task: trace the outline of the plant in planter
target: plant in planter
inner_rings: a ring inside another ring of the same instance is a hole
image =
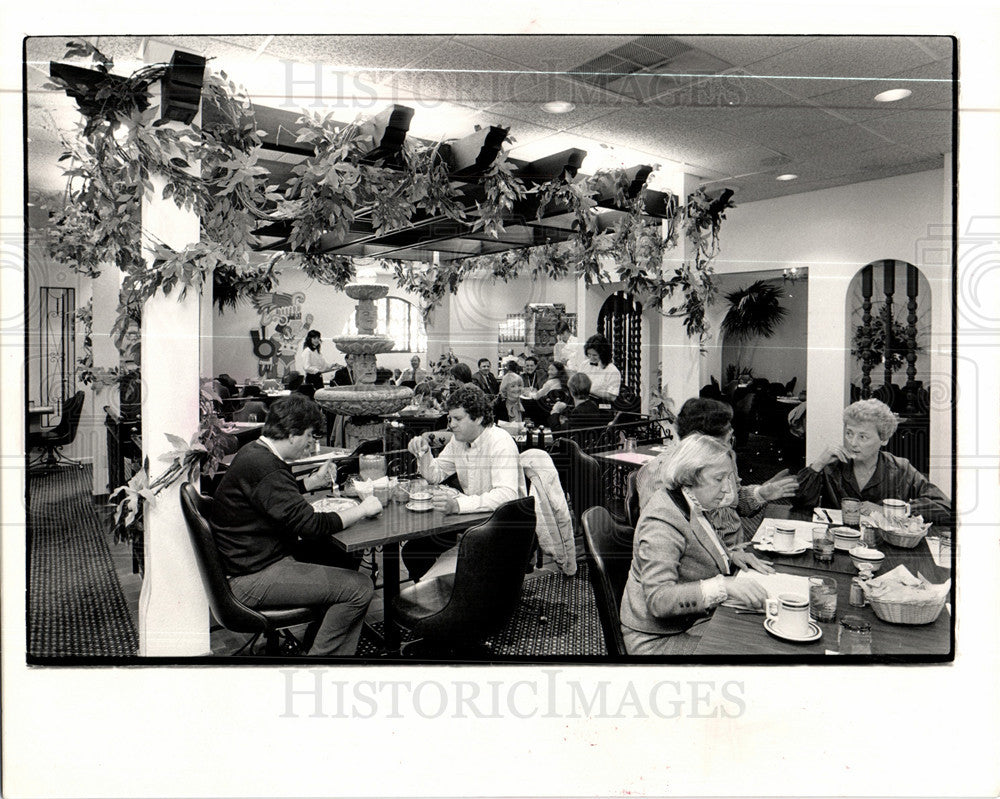
[[[861,365],[867,363],[872,367],[888,362],[889,370],[894,373],[907,364],[906,360],[908,335],[907,328],[895,318],[891,319],[890,333],[887,349],[887,342],[884,305],[873,308],[871,324],[867,326],[863,325],[856,326],[852,339],[852,354]],[[923,347],[916,345],[913,351],[920,351]]]
[[[729,309],[721,324],[723,333],[737,340],[739,344],[737,363],[743,372],[744,346],[752,339],[771,338],[788,314],[788,310],[781,306],[782,289],[763,280],[758,280],[748,286],[727,294],[726,299],[729,304]]]

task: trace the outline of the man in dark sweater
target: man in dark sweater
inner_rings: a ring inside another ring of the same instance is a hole
[[[289,462],[307,455],[324,421],[321,409],[311,399],[296,393],[271,404],[261,437],[241,448],[224,475],[214,496],[210,522],[233,594],[250,607],[326,606],[325,616],[306,633],[309,655],[354,655],[364,618],[373,593],[372,583],[345,554],[336,549],[329,536],[363,518],[379,514],[383,506],[372,496],[359,505],[334,513],[317,513],[300,492],[329,485],[337,473],[332,460],[299,482],[294,477]]]

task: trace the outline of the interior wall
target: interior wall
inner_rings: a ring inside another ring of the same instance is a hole
[[[717,273],[764,271],[795,265],[808,267],[808,345],[809,349],[807,439],[807,457],[815,457],[827,444],[841,439],[842,411],[848,398],[847,377],[850,356],[845,347],[847,293],[854,274],[865,264],[888,257],[907,261],[919,267],[929,282],[935,312],[931,346],[932,365],[939,364],[930,380],[950,383],[950,374],[943,373],[950,354],[951,318],[944,310],[951,307],[951,257],[946,225],[950,222],[950,170],[940,169],[740,205],[728,212],[722,233],[722,251],[715,263]],[[950,484],[951,452],[950,402],[931,407],[931,479],[946,490]]]
[[[787,383],[796,377],[796,392],[805,386],[808,355],[808,287],[805,280],[790,283],[780,278],[771,278],[766,281],[782,290],[780,304],[788,313],[770,338],[754,338],[742,343],[726,336],[722,339],[720,371],[712,374],[724,385],[727,367],[731,364],[752,368],[754,377],[766,379],[770,382]],[[721,275],[718,281],[720,297],[749,285],[760,278],[756,275]],[[728,305],[723,301],[723,315]]]
[[[555,281],[524,276],[513,279],[506,283],[483,277],[471,276],[461,283],[456,294],[452,297],[448,311],[448,323],[450,327],[450,346],[455,355],[475,371],[477,361],[483,357],[488,357],[495,362],[498,352],[498,326],[508,315],[522,313],[525,305],[531,303],[563,303],[569,312],[577,312],[576,280]]]

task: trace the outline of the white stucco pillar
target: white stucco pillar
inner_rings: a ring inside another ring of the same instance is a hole
[[[208,604],[180,504],[177,484],[164,489],[153,504],[145,506],[145,571],[139,606],[139,654],[143,656],[189,656],[210,654]],[[144,305],[142,316],[142,393],[143,455],[149,459],[152,480],[169,465],[160,456],[173,449],[164,434],[171,433],[189,441],[199,426],[199,326],[201,317],[199,292],[189,290],[184,300],[178,302],[178,288],[168,297],[159,292]],[[172,199],[161,200],[164,178],[152,175],[153,189],[142,198],[143,242],[160,241],[177,250],[199,239],[199,216],[178,208]],[[143,256],[149,263],[152,256],[144,244]]]
[[[658,356],[661,369],[665,394],[672,399],[676,411],[686,399],[697,396],[701,385],[701,357],[698,339],[688,337],[682,318],[665,316],[661,319]],[[676,249],[668,252],[664,264],[664,276],[669,278],[677,264],[694,256],[686,237],[681,234]],[[678,192],[681,202],[686,202],[687,196],[697,188],[701,181],[696,175],[684,174],[682,186]],[[676,294],[672,301],[667,299],[668,306],[680,302],[681,296]]]
[[[92,355],[94,368],[117,368],[121,359],[110,332],[116,320],[121,280],[121,273],[114,263],[104,263],[99,276],[91,281],[92,293]],[[105,424],[105,406],[118,407],[118,384],[111,386],[91,387],[89,391],[89,403],[92,409],[93,471],[92,492],[95,496],[106,495],[118,486],[108,486],[109,479],[107,451],[107,434]]]

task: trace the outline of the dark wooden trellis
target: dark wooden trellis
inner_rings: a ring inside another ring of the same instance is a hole
[[[908,458],[917,469],[927,473],[929,453],[929,390],[916,380],[917,340],[917,313],[919,294],[919,275],[916,267],[903,261],[885,259],[868,264],[861,271],[862,306],[862,334],[859,343],[863,352],[861,382],[858,394],[860,398],[874,397],[882,400],[900,415],[899,427],[887,447],[888,451]],[[897,268],[906,270],[906,323],[903,341],[893,341],[892,327],[896,272]],[[882,272],[882,306],[879,312],[884,332],[884,342],[881,352],[875,354],[871,349],[872,336],[869,332],[876,320],[873,313],[874,277],[876,268]],[[905,363],[906,383],[901,387],[895,386],[890,361],[894,349],[897,353],[902,349]],[[883,365],[882,384],[873,386],[872,374],[880,358]]]
[[[622,387],[630,389],[638,397],[641,381],[641,344],[642,304],[635,300],[633,296],[623,291],[617,291],[606,299],[600,310],[597,322],[597,330],[608,339],[612,347],[612,361],[622,374]]]

